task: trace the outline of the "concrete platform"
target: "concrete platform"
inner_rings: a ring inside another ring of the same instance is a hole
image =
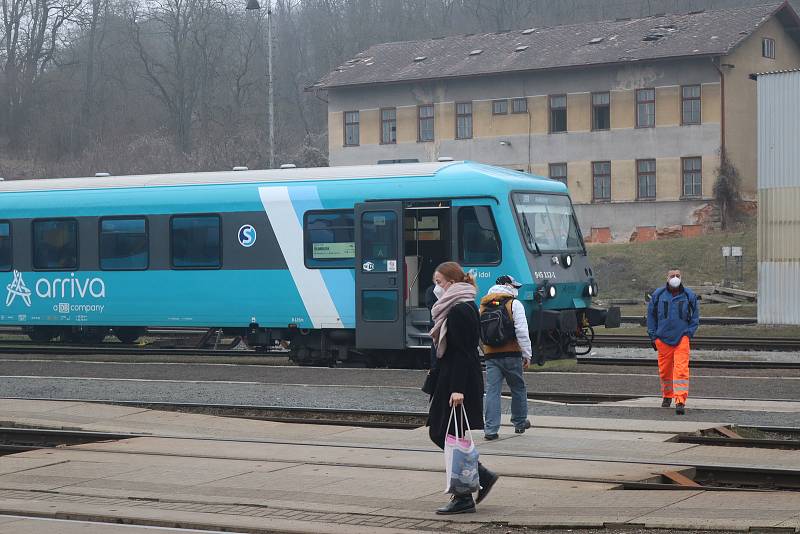
[[[475,435],[483,462],[503,476],[476,514],[445,517],[432,514],[445,501],[442,453],[428,442],[426,428],[409,431],[276,423],[78,403],[0,400],[0,425],[30,425],[148,435],[55,449],[45,449],[0,457],[0,514],[93,522],[80,532],[116,532],[118,527],[96,530],[96,522],[123,522],[144,526],[249,532],[471,532],[500,521],[515,526],[603,527],[610,524],[670,528],[748,529],[773,527],[800,528],[800,492],[726,492],[703,490],[624,490],[619,483],[649,480],[668,470],[690,473],[692,463],[800,468],[800,452],[709,447],[668,442],[674,433],[718,426],[721,422],[618,420],[534,417],[535,428],[516,436],[508,425],[501,430],[502,439],[490,443]],[[0,518],[0,534],[69,532],[44,521]]]

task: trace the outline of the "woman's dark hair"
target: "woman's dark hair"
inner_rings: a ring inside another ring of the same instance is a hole
[[[435,270],[446,278],[446,279],[455,283],[461,282],[468,283],[474,286],[476,286],[475,280],[473,276],[464,272],[461,266],[456,262],[443,262]]]

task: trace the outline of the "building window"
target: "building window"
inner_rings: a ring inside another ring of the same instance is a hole
[[[567,185],[567,163],[550,163],[549,166],[549,176],[551,179],[559,181]]]
[[[345,146],[358,146],[360,143],[360,136],[359,111],[349,111],[344,114],[344,141]]]
[[[456,103],[456,139],[468,139],[472,138],[473,132],[472,102],[466,103]]]
[[[33,268],[39,270],[67,270],[76,269],[78,265],[78,222],[72,218],[67,220],[41,220],[33,222]]]
[[[550,117],[549,128],[550,126],[550,133],[559,133],[567,131],[567,99],[566,95],[553,95],[549,97]]]
[[[651,128],[655,126],[655,108],[656,102],[655,89],[640,89],[636,91],[636,128]]]
[[[171,263],[173,268],[194,268],[205,269],[221,267],[221,224],[220,217],[216,215],[195,215],[193,216],[174,216],[171,220]]]
[[[500,263],[501,258],[501,250],[500,241],[491,211],[488,206],[461,207],[458,214],[459,246],[459,256],[462,263],[469,265],[488,265]]]
[[[11,226],[9,222],[2,222],[0,225],[0,271],[10,271],[12,268],[12,258],[11,235]]]
[[[514,98],[512,101],[512,113],[527,113],[528,111],[527,98]]]
[[[508,113],[508,100],[496,100],[492,102],[492,109],[493,115],[502,115]]]
[[[606,92],[601,93],[592,93],[592,130],[596,131],[601,130],[610,130],[610,93]]]
[[[354,214],[353,210],[337,210],[331,211],[307,212],[305,216],[305,266],[311,268],[353,268],[355,257],[355,233]]]
[[[682,124],[686,125],[699,124],[701,123],[701,85],[694,85],[692,86],[682,86]]]
[[[764,38],[762,41],[762,55],[764,58],[775,59],[775,43],[774,39],[770,38]]]
[[[593,201],[598,202],[611,201],[611,162],[606,161],[604,162],[592,162],[593,188]]]
[[[135,218],[118,218],[102,219],[100,223],[99,248],[99,262],[101,270],[144,270],[148,268],[149,261],[148,244],[148,236],[146,219],[142,217]]]
[[[701,157],[690,157],[688,158],[682,158],[683,194],[684,197],[702,197],[702,161]]]
[[[637,198],[640,200],[650,200],[656,198],[656,159],[646,159],[644,160],[637,160]]]
[[[426,104],[418,106],[418,140],[422,142],[434,141],[434,104]]]
[[[381,144],[395,144],[397,141],[397,125],[396,108],[387,108],[381,110]]]

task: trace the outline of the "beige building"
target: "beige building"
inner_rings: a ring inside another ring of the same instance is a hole
[[[505,166],[567,182],[586,238],[595,241],[653,239],[664,233],[699,234],[713,223],[713,188],[722,147],[741,174],[744,199],[756,200],[756,88],[750,73],[800,67],[800,18],[786,2],[748,7],[495,33],[375,45],[346,62],[308,90],[327,93],[330,165],[373,164],[380,161],[434,161],[441,156]]]

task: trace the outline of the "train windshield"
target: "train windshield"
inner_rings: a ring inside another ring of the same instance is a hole
[[[515,193],[513,197],[514,203],[520,222],[525,240],[531,250],[538,253],[551,252],[581,252],[585,250],[578,230],[577,221],[569,198],[563,195],[524,193]]]

